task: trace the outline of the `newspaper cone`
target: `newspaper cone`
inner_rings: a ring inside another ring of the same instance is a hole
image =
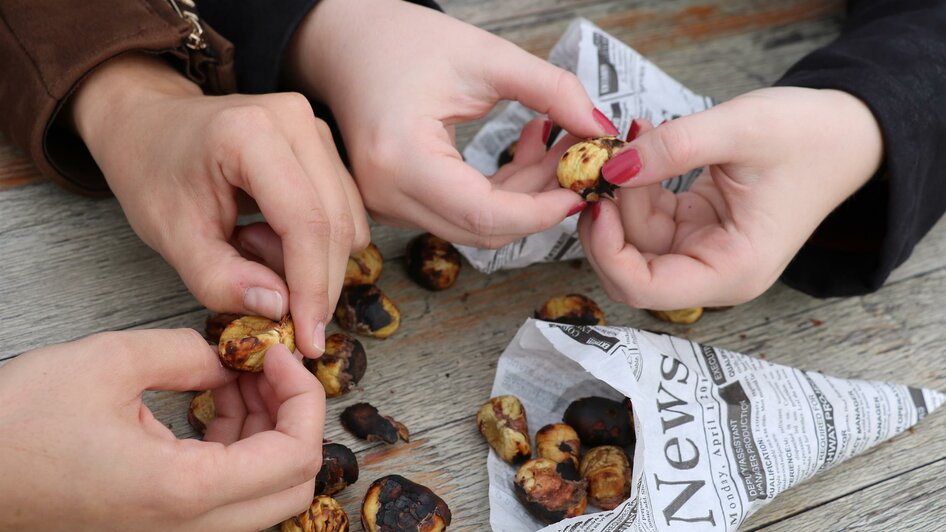
[[[612,511],[581,516],[544,528],[549,531],[734,531],[747,517],[782,491],[907,429],[946,401],[942,393],[890,383],[836,378],[787,367],[737,353],[628,328],[571,326],[528,320],[500,358],[492,394],[516,394],[524,404],[532,430],[559,420],[570,401],[590,394],[632,399],[637,437],[633,461],[632,498]],[[542,528],[515,499],[511,482],[516,470],[490,453],[489,457],[491,524],[494,530],[531,532]]]

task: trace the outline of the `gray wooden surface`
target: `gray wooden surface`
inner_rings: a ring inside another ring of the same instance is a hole
[[[356,525],[361,496],[369,483],[382,474],[399,473],[430,486],[447,501],[454,513],[454,530],[488,529],[486,448],[473,422],[476,407],[488,397],[497,357],[524,319],[549,296],[580,291],[600,302],[612,324],[654,328],[791,365],[842,376],[889,380],[946,390],[946,309],[946,222],[942,222],[920,243],[913,256],[879,292],[862,298],[816,300],[777,284],[757,300],[726,312],[710,313],[693,326],[666,326],[642,312],[608,302],[585,261],[543,265],[485,276],[465,266],[456,287],[434,295],[411,284],[403,272],[403,245],[412,233],[375,227],[373,236],[388,259],[380,285],[396,302],[404,315],[401,330],[387,341],[365,340],[370,362],[365,379],[354,393],[328,402],[326,437],[352,447],[358,453],[363,479],[338,496]],[[39,179],[22,155],[0,139],[0,339],[0,361],[40,346],[106,330],[165,327],[202,327],[206,313],[161,259],[137,239],[114,201],[94,201],[72,196]],[[573,16],[585,15],[647,54],[659,66],[698,92],[723,99],[773,82],[795,59],[836,36],[842,3],[833,1],[673,0],[443,0],[448,12],[506,37],[543,57]],[[745,530],[933,530],[946,528],[946,414],[937,411],[912,430],[778,497],[746,523]],[[412,443],[388,446],[357,441],[338,426],[337,415],[346,405],[368,400],[411,428]],[[194,437],[184,417],[190,394],[151,392],[147,401],[157,416],[181,437]],[[458,138],[465,143],[476,126],[462,128]]]

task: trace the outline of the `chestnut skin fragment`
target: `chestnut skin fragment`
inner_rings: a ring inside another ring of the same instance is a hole
[[[572,190],[581,195],[586,202],[597,202],[602,195],[612,196],[616,187],[602,177],[601,170],[605,163],[619,150],[627,143],[615,137],[608,136],[590,139],[576,143],[568,149],[562,157],[557,168],[557,175],[560,186]]]
[[[369,487],[363,501],[361,514],[362,524],[367,532],[435,532],[444,531],[451,522],[452,516],[447,504],[430,489],[398,475],[388,475],[374,481]]]
[[[547,524],[553,523],[583,514],[587,504],[587,483],[584,479],[570,480],[563,478],[557,469],[557,464],[548,458],[537,458],[524,462],[517,472],[514,481],[514,490],[520,501],[533,516]]]
[[[208,390],[193,397],[190,403],[187,416],[188,422],[193,429],[203,435],[206,431],[208,425],[215,418],[215,408],[212,391]]]
[[[476,417],[478,429],[501,459],[511,464],[520,463],[531,458],[531,448],[526,413],[519,399],[512,395],[502,395],[490,399],[481,406]]]
[[[409,433],[407,427],[388,416],[381,416],[376,408],[368,403],[359,403],[350,406],[341,413],[341,422],[344,428],[359,438],[371,441],[383,441],[389,444],[394,444],[400,439],[409,443]]]
[[[369,284],[375,284],[380,277],[383,267],[383,257],[379,249],[373,243],[369,243],[367,248],[350,256],[346,267],[346,271],[343,286],[347,287],[351,286]]]
[[[567,480],[581,480],[579,472],[581,452],[581,443],[577,433],[571,426],[563,423],[556,423],[544,426],[536,433],[535,442],[537,455],[542,458],[547,458],[558,464],[557,468],[559,473]]]
[[[571,403],[567,408],[563,417],[564,422],[574,428],[583,444],[590,447],[596,447],[604,445],[615,445],[621,447],[629,446],[636,441],[633,424],[633,417],[629,407],[620,402],[601,397],[592,396],[579,399]]]
[[[406,251],[406,265],[409,276],[423,288],[433,291],[445,290],[454,284],[459,274],[461,266],[460,254],[452,244],[430,233],[424,233],[416,237],[409,242]]]
[[[341,444],[333,443],[324,443],[322,449],[322,465],[315,479],[315,496],[324,495],[331,496],[357,481],[359,476],[359,468],[355,454],[347,447]]]
[[[571,325],[585,326],[606,325],[604,314],[600,307],[591,299],[581,294],[568,294],[568,295],[551,298],[535,311],[534,317],[541,320]]]
[[[326,397],[337,397],[345,394],[364,377],[367,366],[367,359],[365,350],[360,341],[345,333],[337,333],[326,338],[324,355],[317,359],[305,359],[304,363],[322,384]]]
[[[225,313],[209,315],[205,323],[205,336],[209,342],[216,344],[219,343],[220,337],[224,329],[232,322],[240,318],[241,314]]]
[[[506,147],[507,148],[498,154],[497,161],[497,166],[500,167],[513,161],[516,152],[518,141],[514,141]]]
[[[305,512],[283,521],[280,527],[280,532],[349,532],[349,518],[337,501],[328,496],[321,495],[315,497],[310,506]]]
[[[266,352],[271,347],[279,343],[284,344],[291,351],[295,350],[293,323],[291,317],[287,316],[277,323],[263,317],[255,316],[244,316],[230,323],[222,332],[218,346],[218,354],[223,366],[236,370],[252,372],[261,372],[263,368],[263,360]]]
[[[400,313],[392,301],[375,285],[358,285],[343,288],[335,313],[335,317],[338,323],[342,328],[357,333],[379,338],[386,338],[393,334],[398,328],[400,323]]]
[[[704,310],[702,307],[691,308],[672,310],[648,310],[649,313],[660,320],[676,324],[691,324],[696,322],[703,316]]]
[[[603,510],[611,510],[630,497],[631,483],[631,466],[627,456],[623,449],[615,446],[598,446],[588,451],[581,461],[580,471],[581,477],[588,482],[588,488],[589,502]]]

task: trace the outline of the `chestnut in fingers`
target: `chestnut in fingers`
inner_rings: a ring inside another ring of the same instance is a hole
[[[615,137],[600,137],[579,142],[570,147],[563,155],[557,168],[557,176],[561,187],[570,189],[581,195],[586,202],[597,202],[601,195],[612,195],[616,187],[605,180],[602,175],[601,171],[605,163],[619,150],[627,143]]]
[[[511,464],[521,463],[531,457],[531,448],[526,413],[519,399],[512,395],[504,395],[491,398],[481,406],[476,417],[477,427],[489,444],[503,460]]]
[[[457,249],[450,243],[430,233],[424,233],[411,240],[406,248],[406,265],[409,276],[422,287],[432,291],[438,291],[446,289],[452,286],[458,277],[461,266],[460,255]]]
[[[581,444],[577,432],[569,425],[562,423],[556,423],[544,426],[536,433],[535,442],[537,453],[539,457],[550,459],[558,464],[557,468],[560,474],[567,480],[580,480],[579,470],[581,451]]]
[[[396,443],[399,439],[409,442],[409,431],[404,425],[390,417],[380,415],[377,408],[367,403],[359,403],[350,406],[341,413],[341,422],[344,428],[359,438],[371,441],[383,441],[390,444]]]
[[[335,443],[324,443],[322,449],[322,465],[315,479],[315,495],[324,495],[331,496],[357,481],[359,476],[359,468],[355,454],[346,446]]]
[[[361,342],[348,334],[337,333],[326,338],[324,354],[317,359],[305,359],[304,363],[321,383],[325,391],[326,397],[335,397],[343,395],[351,390],[362,378],[366,372],[367,362],[366,352]]]
[[[193,397],[189,405],[187,420],[193,429],[203,435],[206,431],[208,425],[215,418],[215,408],[212,391],[208,390]]]
[[[368,247],[361,251],[351,255],[347,263],[345,277],[343,283],[345,287],[357,285],[369,284],[375,284],[380,277],[383,266],[383,258],[379,249],[373,243],[369,243]]]
[[[366,532],[438,532],[446,530],[451,521],[452,515],[446,503],[430,489],[398,475],[389,475],[378,479],[369,486],[362,505],[361,519]]]
[[[604,510],[610,510],[616,507],[630,496],[631,484],[631,466],[627,456],[623,449],[615,446],[601,446],[590,449],[581,460],[580,474],[588,483],[589,502]]]
[[[697,322],[702,316],[705,310],[701,307],[672,310],[648,310],[649,313],[660,320],[676,324],[691,324]]]
[[[574,428],[583,444],[592,447],[604,445],[615,445],[621,447],[629,446],[636,441],[633,425],[633,418],[630,408],[619,402],[601,397],[592,396],[579,399],[571,403],[567,408],[563,417],[564,422]]]
[[[583,480],[567,480],[559,473],[555,462],[546,458],[537,458],[525,462],[516,473],[514,481],[514,489],[517,496],[529,512],[544,523],[550,524],[572,517],[583,514],[587,504],[587,482]]]
[[[580,294],[568,294],[568,295],[552,298],[547,301],[535,312],[534,317],[541,320],[571,325],[589,326],[600,325],[605,325],[605,319],[603,311],[592,299]]]
[[[263,359],[268,349],[281,342],[291,351],[295,351],[293,321],[288,315],[279,322],[275,322],[263,317],[253,316],[245,316],[231,322],[222,332],[218,346],[218,354],[222,364],[229,368],[242,371],[255,372],[261,372],[263,368]]]
[[[400,323],[400,313],[392,301],[375,285],[358,285],[343,288],[335,313],[335,317],[338,323],[342,328],[357,333],[380,338],[386,338],[393,334],[398,328]]]
[[[328,496],[321,495],[314,498],[309,508],[300,514],[283,521],[280,527],[280,532],[349,532],[349,518],[337,501]]]
[[[218,344],[223,331],[227,325],[241,317],[239,314],[225,313],[209,315],[205,323],[205,336],[210,343]]]

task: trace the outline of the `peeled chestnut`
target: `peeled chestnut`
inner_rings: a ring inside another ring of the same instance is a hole
[[[537,458],[525,462],[516,473],[514,481],[514,489],[517,496],[530,513],[543,522],[549,524],[584,513],[587,503],[587,482],[583,480],[567,480],[559,473],[555,462],[546,458]]]
[[[396,443],[399,439],[409,442],[409,431],[404,425],[390,417],[380,415],[377,408],[367,403],[359,403],[346,408],[341,414],[341,422],[343,427],[359,438],[371,441],[383,441],[390,444]]]
[[[363,502],[361,515],[363,526],[367,532],[437,532],[444,531],[451,521],[451,513],[445,502],[428,488],[398,475],[388,475],[375,481],[369,486]]]
[[[535,312],[534,317],[541,320],[566,324],[591,326],[598,325],[605,325],[604,313],[594,301],[586,296],[579,294],[568,294],[568,295],[552,298],[547,301]]]
[[[557,469],[564,478],[570,480],[580,480],[579,470],[581,451],[581,444],[577,432],[569,425],[562,423],[556,423],[544,426],[536,434],[535,438],[536,450],[539,457],[550,459],[558,464]]]
[[[504,395],[491,398],[480,407],[476,417],[477,426],[490,445],[503,460],[511,464],[520,463],[531,457],[531,447],[527,422],[526,413],[519,399],[512,395]]]
[[[192,428],[201,434],[205,433],[208,425],[215,418],[215,408],[212,391],[208,390],[193,397],[190,403],[188,413],[188,421]]]
[[[390,299],[375,285],[357,285],[344,288],[341,293],[335,312],[335,317],[340,326],[347,330],[379,338],[386,338],[394,333],[398,329],[400,322],[400,315],[399,311]]]
[[[366,372],[367,359],[363,344],[349,334],[337,333],[326,338],[324,354],[316,360],[306,359],[305,363],[321,383],[325,391],[326,397],[337,397],[346,393],[359,382]]]
[[[601,446],[590,449],[581,460],[580,474],[588,483],[589,502],[604,510],[610,510],[616,507],[630,496],[631,484],[631,466],[627,456],[623,449],[615,446]]]
[[[373,243],[369,243],[368,247],[361,251],[351,255],[347,263],[345,277],[343,283],[344,287],[366,284],[375,284],[380,277],[383,266],[383,258],[378,248]]]
[[[557,168],[557,176],[561,186],[572,190],[581,195],[586,202],[597,202],[601,195],[611,195],[616,187],[605,180],[600,172],[604,165],[617,151],[624,146],[625,142],[615,137],[601,137],[586,140],[575,144],[568,149],[562,157]]]
[[[322,448],[322,465],[315,479],[315,495],[327,495],[331,496],[357,481],[359,474],[359,468],[355,454],[346,446],[335,443],[325,443]]]
[[[648,310],[648,312],[658,319],[675,324],[691,324],[697,322],[702,316],[705,310],[701,307],[690,308],[674,310]]]
[[[460,255],[456,248],[450,243],[430,233],[424,233],[411,240],[406,248],[406,265],[409,276],[422,287],[434,291],[444,290],[452,286],[458,277],[461,266]]]
[[[244,316],[228,324],[222,333],[218,347],[218,355],[223,365],[232,369],[251,372],[260,372],[263,368],[263,361],[266,351],[273,346],[279,343],[285,344],[290,351],[295,351],[293,323],[291,317],[287,316],[277,323],[263,317],[253,316]]]
[[[281,532],[349,532],[349,518],[337,501],[328,496],[321,495],[315,497],[310,506],[305,512],[283,521],[280,527]]]
[[[224,329],[233,321],[239,319],[242,315],[229,313],[222,313],[208,316],[205,323],[205,337],[211,342],[215,344],[219,343],[220,337]]]
[[[619,402],[605,398],[593,396],[582,398],[572,402],[567,408],[563,417],[564,422],[574,428],[583,444],[592,447],[604,445],[628,446],[635,442],[632,414],[630,408]]]

